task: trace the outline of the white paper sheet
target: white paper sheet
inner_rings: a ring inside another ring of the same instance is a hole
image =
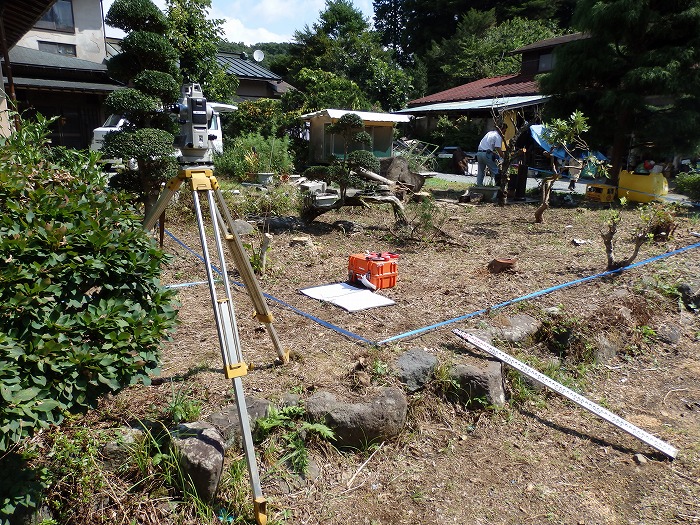
[[[300,292],[312,298],[332,303],[350,312],[354,312],[376,307],[386,306],[395,304],[395,301],[362,288],[358,288],[347,283],[335,283],[302,289],[301,288]]]

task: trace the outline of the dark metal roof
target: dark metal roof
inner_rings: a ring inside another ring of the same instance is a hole
[[[228,74],[232,74],[240,78],[274,81],[282,81],[281,77],[261,66],[257,63],[248,59],[245,54],[219,52],[217,55],[217,62],[224,67]]]
[[[79,92],[102,93],[109,93],[125,86],[120,85],[92,82],[85,82],[61,80],[56,80],[29,78],[14,78],[15,85],[19,88],[32,89],[44,91]]]
[[[37,50],[20,46],[15,46],[9,53],[11,63],[13,67],[21,65],[46,68],[52,68],[69,69],[85,71],[96,71],[105,72],[107,69],[105,64]]]
[[[49,7],[53,4],[55,0],[0,0],[0,16],[4,25],[8,48],[12,48],[28,30],[29,31]]]
[[[570,34],[562,35],[538,41],[514,50],[509,53],[512,54],[521,54],[525,52],[537,50],[543,50],[553,48],[569,42],[587,38],[589,38],[588,34],[578,32]]]
[[[15,46],[9,53],[14,75],[14,84],[20,88],[48,91],[108,93],[124,86],[110,78],[105,64],[75,58],[18,46]]]

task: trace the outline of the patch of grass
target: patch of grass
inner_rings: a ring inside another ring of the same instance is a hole
[[[587,344],[586,337],[584,332],[586,324],[582,319],[564,314],[544,320],[540,329],[534,337],[535,342],[544,343],[551,353],[557,356],[564,357],[572,361],[579,362],[591,362],[593,358],[590,345]]]
[[[293,472],[300,474],[306,474],[310,462],[306,445],[307,440],[316,437],[329,441],[335,439],[333,431],[325,425],[320,423],[312,423],[303,420],[307,410],[302,406],[288,406],[280,409],[271,408],[267,417],[257,420],[255,432],[255,437],[258,442],[264,442],[266,451],[264,455],[267,461],[273,462],[280,466],[286,464],[290,466]]]
[[[646,325],[641,325],[643,326],[638,326],[635,330],[646,344],[650,343],[654,341],[657,335],[656,331],[652,328]]]
[[[227,468],[224,469],[217,494],[217,499],[222,503],[217,515],[220,521],[224,523],[243,523],[244,517],[252,517],[252,505],[250,502],[250,488],[247,478],[247,464],[245,458],[242,456],[236,458],[231,461]]]
[[[579,392],[585,388],[587,378],[591,371],[593,365],[589,363],[579,363],[571,365],[555,359],[545,360],[535,356],[519,354],[516,358],[543,374],[566,387]],[[531,404],[544,408],[549,391],[546,387],[539,387],[538,383],[513,368],[507,367],[506,375],[511,393],[510,400],[516,404]]]
[[[411,498],[414,502],[419,503],[425,502],[426,496],[422,489],[415,489],[411,494]]]
[[[186,422],[196,421],[201,416],[202,405],[200,401],[191,397],[190,392],[184,389],[184,383],[176,390],[174,385],[171,381],[171,390],[172,388],[171,398],[168,404],[165,408],[166,417],[176,424]]]
[[[438,190],[452,190],[463,193],[473,184],[468,183],[449,181],[439,177],[430,177],[425,180],[423,188],[425,191]]]
[[[458,389],[459,385],[458,381],[453,378],[450,373],[452,364],[448,363],[441,363],[435,368],[432,383],[435,392],[441,395],[445,395]]]
[[[390,368],[388,364],[384,361],[379,358],[376,358],[372,360],[369,368],[369,372],[373,380],[380,381],[386,378],[389,374]]]
[[[50,435],[50,450],[47,456],[48,463],[47,467],[50,473],[51,487],[47,500],[50,508],[61,522],[67,522],[78,517],[75,510],[88,506],[92,502],[96,500],[107,484],[107,480],[103,469],[99,468],[98,460],[100,444],[95,433],[85,428],[79,428],[74,431],[66,432],[58,429]]]

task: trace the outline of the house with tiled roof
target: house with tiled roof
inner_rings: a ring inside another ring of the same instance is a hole
[[[227,74],[237,76],[239,84],[234,97],[234,102],[240,102],[248,100],[255,100],[261,98],[280,98],[288,89],[293,89],[291,85],[282,80],[282,78],[264,67],[256,61],[251,59],[246,53],[237,53],[218,51],[216,57],[217,63],[224,68]],[[108,59],[121,52],[121,39],[112,37],[105,38]]]
[[[413,100],[401,112],[423,118],[422,125],[430,129],[440,116],[446,115],[455,117],[465,115],[475,118],[490,118],[494,113],[500,113],[510,109],[529,108],[533,110],[546,102],[546,97],[540,95],[535,77],[552,69],[555,61],[553,51],[556,47],[571,41],[586,38],[582,33],[576,33],[543,40],[515,50],[511,54],[519,54],[523,57],[519,73],[482,79]]]
[[[54,0],[27,0],[23,2],[3,2],[0,11],[0,23],[4,37],[0,42],[0,56],[5,57],[7,53],[33,25],[51,5]],[[14,98],[14,93],[12,83],[7,81],[8,73],[7,70],[0,72],[2,77],[3,85],[0,91],[0,134],[5,135],[9,134],[10,126],[7,118],[8,98]],[[11,76],[11,69],[9,75]]]
[[[0,21],[5,27],[7,60],[1,52],[4,90],[0,91],[0,104],[7,108],[6,93],[15,100],[18,108],[26,116],[39,113],[47,117],[59,117],[52,126],[50,137],[52,144],[76,148],[88,148],[93,130],[103,124],[106,118],[104,102],[109,93],[125,86],[109,78],[105,61],[119,52],[121,39],[105,36],[104,14],[101,0],[30,0],[5,2],[1,0]],[[236,75],[240,82],[236,97],[238,101],[266,98],[278,98],[291,87],[278,76],[243,54],[220,53],[217,58],[230,74]],[[9,133],[9,124],[6,118],[2,129]]]

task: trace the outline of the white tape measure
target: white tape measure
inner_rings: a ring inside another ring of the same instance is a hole
[[[676,448],[648,433],[599,405],[591,401],[509,355],[473,335],[458,329],[452,329],[455,335],[488,353],[522,373],[528,376],[565,397],[592,413],[609,422],[671,458],[675,458],[678,452]]]

